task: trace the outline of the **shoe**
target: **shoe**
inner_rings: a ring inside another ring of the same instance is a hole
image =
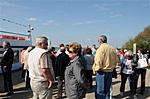
[[[5,95],[9,96],[15,93],[13,92],[9,92]]]
[[[133,99],[137,99],[137,96],[135,95],[134,94]]]
[[[62,99],[62,97],[60,96],[58,97],[57,95],[56,99]]]
[[[8,92],[8,90],[4,90],[0,93],[4,93]]]
[[[124,96],[124,93],[122,92],[120,92],[120,96]]]

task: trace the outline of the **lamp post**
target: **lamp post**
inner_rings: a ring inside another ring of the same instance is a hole
[[[34,30],[33,26],[32,28],[30,24],[29,23],[29,28],[27,32],[29,33],[29,38],[31,42],[32,45],[32,33],[31,35],[32,30]]]

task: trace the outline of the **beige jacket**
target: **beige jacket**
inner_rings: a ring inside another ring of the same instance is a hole
[[[113,70],[117,65],[118,61],[117,54],[114,48],[112,47],[108,44],[106,43],[102,43],[104,44],[100,44],[102,45],[97,49],[94,61],[93,67],[92,68],[94,73],[98,71],[108,72],[112,72]]]

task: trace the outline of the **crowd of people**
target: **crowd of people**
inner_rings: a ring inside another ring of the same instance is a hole
[[[98,49],[94,44],[92,47],[87,46],[86,48],[82,48],[81,44],[76,42],[71,43],[66,45],[60,43],[59,49],[56,51],[55,47],[48,48],[48,41],[47,37],[42,36],[36,37],[35,47],[24,48],[21,53],[21,61],[23,69],[22,78],[25,78],[26,85],[24,86],[27,88],[31,88],[33,95],[33,99],[52,99],[52,94],[54,86],[57,82],[57,87],[58,91],[57,95],[57,99],[62,99],[62,93],[64,93],[68,99],[82,99],[86,97],[86,90],[93,88],[93,81],[92,77],[94,74],[96,78],[95,99],[112,99],[112,79],[114,76],[116,73],[116,66],[120,66],[121,83],[120,88],[120,95],[124,97],[125,89],[125,85],[128,78],[129,80],[131,98],[137,99],[136,93],[138,82],[139,75],[141,75],[141,87],[140,94],[144,96],[145,88],[146,69],[145,67],[149,65],[150,59],[150,54],[149,50],[145,51],[141,48],[139,48],[137,53],[134,53],[130,50],[126,50],[113,48],[110,44],[107,43],[107,38],[105,35],[101,35],[98,39],[99,45]],[[4,81],[4,92],[8,92],[8,96],[9,95],[13,94],[13,85],[11,76],[11,70],[13,62],[14,52],[10,47],[10,43],[8,41],[4,41],[3,44],[4,51],[2,60],[0,63],[3,75]],[[147,64],[143,66],[145,59]],[[63,91],[63,86],[64,88],[65,91]],[[115,79],[117,76],[115,75]]]

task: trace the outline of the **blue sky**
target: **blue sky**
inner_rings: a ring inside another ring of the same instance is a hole
[[[0,18],[4,18],[12,21],[26,25],[30,24],[35,28],[32,32],[33,38],[33,43],[36,36],[43,35],[48,37],[52,43],[53,46],[58,46],[61,42],[66,44],[72,42],[80,42],[83,46],[95,44],[98,45],[98,42],[97,42],[99,35],[103,34],[107,35],[108,39],[108,43],[109,43],[116,47],[121,47],[128,39],[132,38],[138,34],[138,33],[143,31],[146,26],[150,25],[150,0],[0,0]],[[13,32],[26,33],[28,28],[20,26],[4,21],[0,20],[0,30],[13,31]]]

